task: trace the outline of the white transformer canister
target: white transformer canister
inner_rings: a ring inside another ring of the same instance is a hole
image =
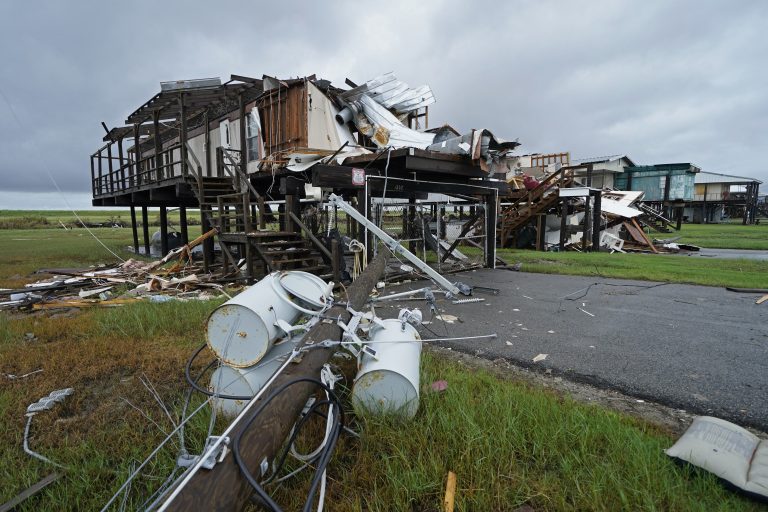
[[[352,398],[353,406],[358,413],[370,412],[376,414],[396,414],[411,418],[416,414],[419,404],[419,384],[420,360],[422,345],[419,334],[414,326],[396,319],[383,320],[384,327],[378,326],[372,332],[368,346],[375,351],[378,360],[369,354],[363,353],[353,389]]]
[[[279,319],[290,325],[294,324],[301,314],[322,310],[331,293],[329,284],[318,277],[305,272],[293,271],[271,273],[213,311],[207,321],[207,343],[212,352],[224,363],[235,368],[243,368],[252,366],[262,359],[277,338],[285,334],[277,324]]]
[[[245,368],[235,368],[223,364],[212,373],[209,386],[209,391],[219,394],[233,396],[244,396],[253,397],[281,366],[295,347],[297,347],[301,338],[299,337],[274,345],[259,363],[251,367]],[[238,400],[215,398],[211,401],[216,411],[227,416],[235,416],[244,408],[249,400]]]

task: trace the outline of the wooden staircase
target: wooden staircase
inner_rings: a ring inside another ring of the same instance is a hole
[[[219,159],[221,170],[219,177],[209,177],[194,173],[197,186],[193,188],[201,208],[201,215],[205,215],[209,225],[217,228],[217,239],[224,255],[223,273],[227,275],[244,267],[248,281],[257,277],[256,268],[260,268],[262,275],[275,270],[300,270],[328,277],[332,273],[329,259],[318,250],[310,240],[305,240],[299,232],[262,229],[255,229],[257,219],[253,218],[251,204],[261,198],[242,171],[236,156],[240,152],[227,152]],[[190,149],[190,168],[196,160]],[[293,226],[293,222],[284,219],[284,225]]]
[[[574,180],[573,168],[564,167],[544,179],[535,189],[528,191],[509,206],[502,207],[497,225],[497,241],[500,247],[507,247],[509,241],[519,229],[523,227],[538,215],[555,206],[559,199],[558,189],[571,186]]]
[[[652,208],[643,204],[640,204],[639,208],[644,214],[640,216],[640,220],[654,230],[661,233],[670,233],[677,229],[675,228],[672,221],[666,218]]]

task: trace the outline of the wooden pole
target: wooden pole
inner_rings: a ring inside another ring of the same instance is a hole
[[[262,414],[262,418],[246,431],[243,425],[248,417],[236,424],[229,436],[232,440],[242,432],[241,449],[242,456],[252,474],[261,475],[260,467],[263,461],[271,464],[309,397],[318,388],[308,383],[293,385],[280,399],[273,401]],[[205,510],[216,511],[238,511],[244,508],[253,492],[249,484],[240,471],[230,451],[222,461],[209,470],[197,472],[168,506],[169,511]],[[304,353],[299,364],[291,364],[285,370],[261,396],[265,398],[274,390],[297,378],[318,378],[321,369],[336,350],[335,348],[317,348]],[[370,293],[383,274],[390,254],[388,250],[382,250],[348,289],[349,306],[357,310],[361,309],[369,299]],[[318,343],[329,339],[340,340],[342,333],[336,322],[323,321],[311,329],[304,337],[303,344]],[[325,315],[330,318],[340,318],[347,323],[351,315],[344,306],[337,306],[330,309]]]
[[[188,227],[186,207],[182,206],[179,209],[180,225],[182,240],[184,244],[189,244],[188,233]]]
[[[139,247],[138,230],[135,206],[131,206],[130,209],[131,220],[134,250],[135,254],[139,254]]]
[[[186,177],[188,175],[187,156],[187,132],[186,109],[184,98],[184,93],[180,93],[179,96],[180,120],[180,137],[181,171],[182,176]],[[169,174],[173,175],[173,169]]]
[[[168,243],[168,234],[167,211],[167,206],[160,206],[160,224],[161,246],[161,256],[163,257],[167,254],[169,250]]]
[[[601,203],[601,191],[599,190],[594,193],[593,211],[592,209],[593,216],[592,225],[592,234],[591,251],[595,252],[599,252],[600,248],[600,242],[601,212],[602,208]]]
[[[147,206],[142,206],[142,221],[143,237],[145,252],[145,256],[149,257],[150,255],[149,225]]]
[[[497,197],[496,194],[490,194],[487,198],[486,209],[486,235],[485,246],[486,256],[485,266],[488,268],[495,268],[496,258],[496,233],[498,209]]]

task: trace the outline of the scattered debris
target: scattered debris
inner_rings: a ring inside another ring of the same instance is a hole
[[[696,418],[682,437],[670,448],[664,452],[669,456],[707,470],[741,490],[764,500],[768,497],[768,440],[762,440],[745,429],[734,424],[714,417],[702,416]]]
[[[539,362],[545,360],[548,356],[548,354],[544,354],[542,353],[540,354],[539,354],[533,358],[533,362]]]
[[[577,309],[588,315],[592,317],[595,317],[595,315],[591,313],[580,307]]]
[[[22,379],[38,373],[43,372],[42,368],[20,375],[8,374],[4,374],[7,379],[12,380]]]
[[[118,265],[106,265],[83,268],[41,268],[35,273],[52,275],[47,279],[30,283],[19,289],[0,289],[0,297],[7,296],[10,300],[0,302],[0,310],[4,309],[21,311],[46,310],[64,308],[113,307],[140,301],[146,298],[154,302],[164,302],[172,298],[182,300],[194,299],[207,300],[224,294],[224,285],[209,274],[201,274],[202,269],[192,261],[189,251],[194,242],[171,251],[163,259],[149,262],[130,259]],[[165,266],[170,262],[174,262],[166,270]],[[158,299],[159,294],[168,299]]]
[[[430,389],[434,392],[443,392],[447,390],[448,386],[448,382],[445,380],[438,380],[434,382],[430,385]]]

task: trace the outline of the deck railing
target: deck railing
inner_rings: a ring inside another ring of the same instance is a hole
[[[182,165],[181,144],[176,144],[161,151],[158,158],[154,154],[135,161],[132,154],[125,158],[112,155],[112,142],[97,150],[91,157],[91,176],[93,197],[97,197],[135,190],[151,184],[157,184],[186,175],[187,167]]]

